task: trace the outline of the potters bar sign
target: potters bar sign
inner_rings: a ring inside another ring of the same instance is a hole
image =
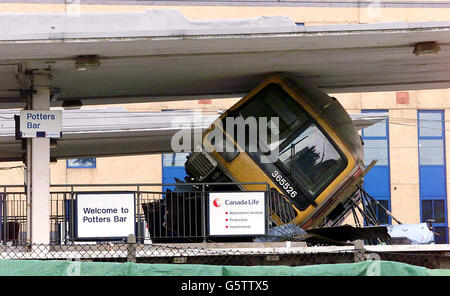
[[[110,239],[125,238],[129,235],[135,233],[135,205],[133,193],[79,193],[77,196],[77,239]]]
[[[209,195],[209,233],[211,236],[254,235],[264,235],[266,231],[265,206],[265,192],[228,192],[224,193],[212,192]]]
[[[32,138],[39,137],[56,138],[60,138],[62,133],[62,110],[21,110],[20,115],[20,136],[23,138]]]

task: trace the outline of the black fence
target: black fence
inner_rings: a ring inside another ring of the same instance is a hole
[[[266,183],[206,183],[194,184],[179,183],[175,184],[122,184],[82,185],[51,185],[50,209],[51,237],[51,244],[70,244],[82,239],[78,236],[77,225],[77,200],[80,195],[92,193],[129,194],[134,195],[135,211],[135,235],[138,243],[174,242],[203,242],[209,238],[207,201],[209,192],[212,187],[226,192],[235,190],[239,187],[246,186],[248,191],[263,192],[266,198],[266,204],[273,208],[274,199]],[[266,215],[266,222],[269,223],[270,210]],[[104,239],[118,242],[113,238]],[[279,200],[276,206],[280,207]]]
[[[134,195],[135,213],[134,219],[135,227],[133,232],[138,243],[177,242],[205,242],[209,237],[207,200],[210,190],[225,192],[237,191],[245,185],[247,192],[264,192],[266,208],[269,209],[265,212],[266,230],[273,224],[272,213],[276,212],[278,217],[286,221],[291,220],[295,214],[288,201],[275,192],[270,190],[267,183],[203,183],[195,184],[178,183],[174,184],[89,184],[50,185],[50,244],[71,244],[80,240],[77,234],[77,199],[81,194],[100,193],[125,193]],[[28,212],[27,196],[23,186],[16,185],[0,186],[0,236],[2,245],[27,245]],[[125,237],[119,239],[99,239],[99,241],[110,240],[118,242],[123,241]],[[239,238],[244,241],[250,238]],[[287,231],[285,235],[291,235]]]
[[[27,203],[25,191],[23,186],[2,186],[0,194],[0,239],[3,244],[16,245],[26,243],[27,227]]]
[[[156,263],[177,263],[225,265],[283,265],[294,266],[333,263],[348,263],[366,260],[385,260],[402,262],[429,268],[450,268],[450,249],[449,245],[405,246],[371,246],[379,249],[374,250],[363,244],[336,246],[309,246],[298,238],[297,234],[288,229],[274,236],[268,235],[234,237],[231,242],[225,238],[211,237],[208,228],[208,195],[210,191],[234,191],[245,185],[247,191],[264,192],[266,208],[265,217],[266,231],[276,225],[272,214],[284,221],[290,221],[294,214],[288,201],[275,192],[270,190],[266,183],[238,183],[182,184],[116,184],[52,185],[50,195],[50,244],[27,244],[28,210],[26,194],[23,186],[0,186],[1,230],[0,259],[52,259],[59,260],[76,259],[90,261]],[[125,238],[105,240],[81,240],[77,237],[76,216],[78,198],[83,194],[102,193],[130,193],[134,200],[134,232]]]
[[[307,247],[301,243],[293,242],[252,243],[218,244],[205,243],[195,244],[142,244],[131,242],[70,245],[42,245],[20,246],[0,246],[0,260],[63,260],[95,262],[128,262],[158,264],[195,264],[249,266],[298,266],[345,263],[355,263],[370,260],[378,260],[399,262],[434,269],[450,269],[450,257],[447,250],[439,249],[433,250],[420,247],[414,250],[410,246],[401,250],[393,250],[384,245],[377,250],[371,250],[364,246],[335,246]]]
[[[185,183],[166,184],[74,184],[51,185],[50,196],[50,245],[68,245],[82,240],[77,234],[77,202],[78,196],[93,193],[125,193],[133,195],[135,216],[129,218],[134,221],[134,228],[120,238],[102,238],[97,241],[110,240],[123,243],[128,234],[134,234],[138,243],[178,243],[187,242],[194,243],[211,241],[208,222],[209,216],[207,205],[210,192],[223,192],[238,191],[245,186],[245,190],[264,193],[266,206],[265,219],[266,234],[262,235],[266,241],[274,241],[293,240],[293,237],[299,234],[294,227],[278,228],[276,237],[272,237],[269,230],[274,226],[281,224],[289,226],[288,222],[294,218],[296,214],[288,200],[279,195],[276,191],[271,190],[267,183],[205,183],[189,184]],[[27,232],[29,212],[25,190],[24,186],[16,185],[0,186],[0,245],[27,245]],[[367,222],[377,218],[368,210],[368,200],[363,200],[361,213]],[[255,237],[233,237],[231,241],[252,241]],[[227,239],[215,237],[213,241],[227,241]],[[356,226],[359,227],[359,220],[355,220]]]

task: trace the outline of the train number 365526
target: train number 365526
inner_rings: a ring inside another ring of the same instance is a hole
[[[297,193],[293,188],[278,171],[277,172],[276,170],[272,172],[272,175],[278,183],[285,191],[288,194],[293,198],[297,195]]]

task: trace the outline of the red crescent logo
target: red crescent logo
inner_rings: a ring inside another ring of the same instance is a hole
[[[216,207],[220,207],[221,205],[220,201],[218,198],[213,201],[213,205]]]

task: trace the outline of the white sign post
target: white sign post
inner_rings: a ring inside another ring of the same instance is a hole
[[[23,138],[34,138],[38,137],[55,138],[60,138],[62,133],[62,110],[20,110],[20,136]]]
[[[130,234],[135,234],[135,204],[134,193],[77,193],[77,219],[76,226],[77,238],[80,240],[90,240],[101,239],[108,240],[121,239],[125,238]]]
[[[265,192],[211,192],[209,195],[208,205],[209,211],[209,236],[247,236],[266,235]]]

